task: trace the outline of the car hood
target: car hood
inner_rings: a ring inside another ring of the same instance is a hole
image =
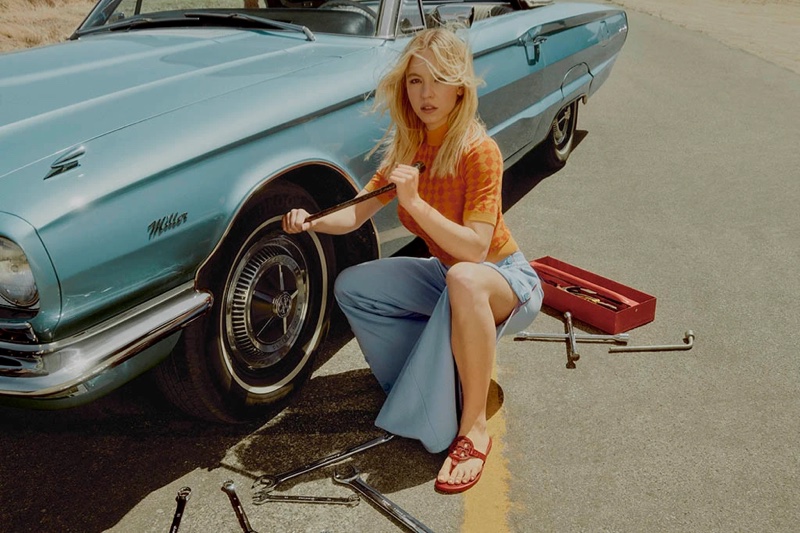
[[[224,29],[180,29],[91,36],[57,45],[0,55],[0,173],[0,177],[47,158],[48,164],[67,149],[133,124],[240,89],[311,67],[358,50],[351,39],[347,45],[341,38],[328,38],[328,43],[308,42],[302,34],[272,36],[265,33]]]

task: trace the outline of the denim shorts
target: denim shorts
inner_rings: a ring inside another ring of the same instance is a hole
[[[518,305],[506,321],[498,327],[497,337],[507,333],[517,333],[530,325],[538,314],[542,304],[544,294],[539,277],[522,252],[518,251],[496,263],[485,262],[482,263],[495,269],[506,279],[519,301]]]

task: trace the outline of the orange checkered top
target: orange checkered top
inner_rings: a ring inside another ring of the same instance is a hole
[[[499,148],[493,139],[487,136],[468,151],[459,162],[456,175],[431,177],[429,173],[441,144],[430,138],[421,145],[412,162],[422,161],[428,170],[422,172],[419,179],[418,190],[420,197],[448,219],[462,225],[467,221],[485,222],[495,226],[486,261],[497,262],[516,251],[518,247],[503,219],[501,194],[502,188],[503,160]],[[459,261],[446,252],[430,238],[404,208],[398,205],[398,215],[401,222],[410,232],[424,240],[433,256],[450,266]],[[364,188],[370,192],[388,184],[386,177],[379,171]],[[385,205],[397,196],[396,189],[377,197]]]

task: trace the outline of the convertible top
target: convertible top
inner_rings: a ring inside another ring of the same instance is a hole
[[[553,3],[553,0],[510,0],[511,5],[518,10],[531,9],[551,4]]]

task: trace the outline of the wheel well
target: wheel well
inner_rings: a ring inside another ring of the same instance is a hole
[[[323,164],[310,164],[291,170],[278,178],[301,188],[311,195],[319,207],[323,209],[330,207],[351,199],[358,193],[357,185],[347,178],[339,169]],[[334,248],[336,256],[336,269],[339,273],[346,267],[379,257],[379,242],[374,226],[371,222],[367,222],[356,230],[348,234],[339,236],[333,236]]]
[[[274,185],[281,183],[288,184],[302,189],[312,197],[321,210],[350,199],[357,193],[356,185],[346,178],[342,171],[327,164],[317,163],[295,168],[262,183],[244,203],[230,224],[230,228],[234,227],[238,218],[266,199]],[[349,266],[379,257],[378,238],[372,223],[365,223],[362,227],[346,235],[332,236],[334,247],[336,271],[338,272]],[[202,285],[207,268],[212,262],[219,245],[199,270],[197,278]]]

